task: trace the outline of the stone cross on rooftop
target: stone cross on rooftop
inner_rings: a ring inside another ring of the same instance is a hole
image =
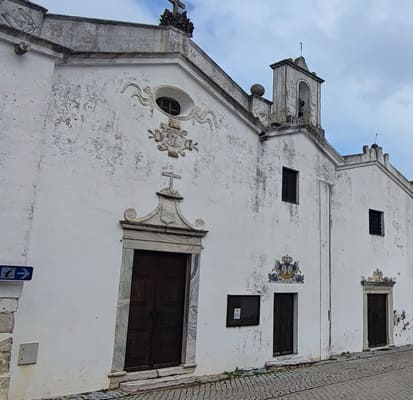
[[[162,176],[171,178],[170,179],[169,186],[169,190],[172,191],[175,189],[173,187],[174,179],[182,179],[182,177],[173,173],[174,172],[164,172],[163,171]]]
[[[173,14],[176,15],[180,13],[180,9],[185,10],[186,6],[185,5],[182,1],[178,0],[168,0],[169,2],[173,4]]]

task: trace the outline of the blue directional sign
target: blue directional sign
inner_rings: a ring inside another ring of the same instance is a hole
[[[32,279],[33,271],[33,267],[25,266],[8,266],[0,265],[0,282],[5,280],[10,281],[28,281]]]

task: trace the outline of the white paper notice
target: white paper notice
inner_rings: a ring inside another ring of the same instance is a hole
[[[234,315],[233,319],[236,320],[240,320],[241,318],[241,308],[235,308],[234,311]]]

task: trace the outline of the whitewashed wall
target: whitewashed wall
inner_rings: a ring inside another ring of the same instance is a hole
[[[34,202],[34,194],[37,182],[39,163],[41,155],[41,144],[44,137],[44,123],[48,106],[50,89],[53,77],[54,65],[53,59],[34,53],[30,53],[22,57],[17,56],[12,45],[0,40],[0,57],[1,61],[0,74],[1,87],[0,96],[0,184],[2,188],[0,196],[0,224],[2,228],[0,234],[2,263],[26,263]]]
[[[331,179],[333,175],[332,164],[326,160],[304,135],[297,135],[292,137],[282,136],[274,138],[263,144],[258,173],[250,194],[253,201],[240,211],[227,203],[221,205],[231,217],[225,218],[226,224],[211,228],[202,258],[200,309],[199,352],[199,373],[216,372],[248,367],[259,367],[273,360],[273,315],[274,293],[298,293],[298,354],[290,358],[298,360],[318,360],[325,350],[325,343],[320,343],[321,312],[327,320],[327,301],[320,310],[320,267],[325,268],[320,258],[319,201],[319,179]],[[225,305],[227,293],[262,293],[260,326],[225,329],[226,310]],[[305,284],[280,284],[268,282],[268,274],[274,266],[275,261],[288,254],[298,260],[305,276]],[[283,165],[300,171],[300,205],[281,202],[281,179]],[[222,230],[228,230],[223,239]]]
[[[236,368],[261,367],[272,358],[273,306],[274,292],[298,292],[299,327],[297,360],[320,359],[320,318],[328,310],[320,309],[320,270],[321,264],[319,238],[319,179],[328,180],[333,176],[332,166],[305,135],[274,138],[264,144],[259,143],[257,135],[226,106],[206,91],[182,68],[176,65],[123,65],[102,67],[82,66],[62,66],[56,68],[46,128],[47,133],[43,149],[28,259],[35,267],[35,279],[22,296],[16,335],[16,345],[22,342],[40,341],[38,364],[25,367],[13,366],[12,395],[16,400],[86,391],[107,387],[112,358],[117,294],[121,256],[121,230],[118,223],[125,208],[135,207],[142,216],[156,207],[156,191],[168,184],[161,174],[163,170],[172,168],[184,178],[175,184],[185,198],[182,208],[188,219],[203,218],[209,231],[202,256],[197,361],[197,374],[220,372]],[[209,126],[183,122],[189,138],[199,143],[199,152],[187,152],[186,158],[173,159],[157,149],[157,144],[149,138],[148,129],[158,128],[167,118],[156,109],[152,117],[149,110],[120,91],[123,81],[132,79],[152,87],[164,84],[178,86],[189,94],[197,105],[211,109],[222,122],[221,128],[210,130]],[[261,322],[259,327],[229,329],[225,327],[227,294],[262,291]],[[300,262],[306,280],[304,285],[280,285],[267,283],[267,277],[275,262],[287,253]],[[298,206],[280,202],[282,165],[300,170],[300,202]]]
[[[246,249],[249,238],[245,233],[252,218],[253,186],[256,170],[258,138],[251,130],[198,85],[178,66],[132,66],[90,67],[58,67],[56,71],[47,125],[47,134],[40,170],[29,257],[29,262],[35,266],[36,279],[22,298],[15,342],[39,341],[40,347],[38,364],[24,368],[13,366],[12,393],[18,399],[92,390],[107,387],[113,351],[116,306],[122,246],[119,222],[126,208],[135,207],[143,216],[157,205],[156,192],[168,183],[160,174],[171,167],[185,178],[176,185],[185,198],[182,210],[190,220],[200,217],[204,218],[211,233],[205,242],[206,250],[202,260],[202,272],[205,285],[201,284],[201,301],[207,301],[213,286],[217,289],[211,269],[229,278],[229,272],[222,272],[230,265],[235,275],[250,256],[241,257],[233,264],[233,253],[243,244]],[[190,122],[183,123],[189,137],[199,142],[199,153],[188,153],[186,157],[176,160],[159,151],[155,142],[149,139],[148,129],[156,129],[167,117],[158,111],[151,117],[148,109],[134,102],[128,94],[121,94],[120,89],[125,79],[136,79],[144,85],[157,86],[163,84],[179,86],[191,95],[196,104],[207,106],[223,118],[223,128],[211,132],[208,125],[199,126]],[[205,329],[207,316],[202,308],[200,312],[200,329]],[[225,311],[227,287],[223,285],[224,302],[219,306]],[[214,331],[215,326],[213,321],[208,323]],[[219,322],[220,327],[225,325],[225,319]]]
[[[360,282],[362,277],[371,277],[374,270],[380,269],[386,277],[395,278],[397,282],[393,288],[394,308],[398,314],[406,311],[406,318],[394,327],[395,345],[404,345],[413,342],[413,333],[412,329],[413,317],[412,241],[412,227],[413,215],[412,198],[398,185],[376,166],[371,166],[339,171],[333,195],[333,261],[333,274],[332,278],[333,308],[332,312],[333,326],[333,353],[361,351],[363,347],[363,288]],[[369,234],[369,209],[384,211],[384,237]]]
[[[408,227],[412,220],[411,198],[375,167],[345,171],[335,175],[334,165],[305,133],[275,136],[262,144],[253,128],[199,77],[177,59],[165,60],[106,62],[101,65],[60,65],[54,68],[54,60],[32,53],[17,58],[11,45],[0,45],[1,58],[7,60],[0,68],[5,90],[0,93],[0,164],[0,179],[7,191],[2,190],[0,214],[3,229],[1,234],[1,263],[27,263],[35,266],[34,280],[25,286],[17,315],[12,364],[11,399],[24,400],[106,388],[112,361],[117,297],[122,247],[119,222],[126,208],[133,207],[143,216],[157,206],[156,192],[168,184],[160,174],[168,168],[183,176],[175,185],[184,197],[182,211],[189,220],[204,219],[208,230],[201,258],[201,269],[196,374],[216,373],[236,368],[261,367],[272,358],[274,292],[298,293],[298,353],[292,359],[304,361],[327,357],[329,350],[329,221],[330,187],[334,184],[332,225],[333,267],[333,351],[360,351],[362,346],[362,275],[369,276],[376,267],[398,280],[394,290],[396,311],[407,310],[407,318],[411,318],[412,273],[408,268],[412,255],[413,237]],[[181,123],[191,140],[198,142],[199,152],[187,152],[186,157],[174,159],[159,151],[147,132],[168,120],[156,107],[153,112],[130,97],[131,92],[121,93],[122,83],[131,79],[145,86],[175,85],[189,94],[197,105],[214,112],[222,126],[213,129],[190,121]],[[262,293],[261,320],[258,327],[225,328],[227,294]],[[267,280],[275,261],[288,254],[298,261],[306,280],[303,285],[279,285]],[[299,205],[281,202],[282,166],[300,171]],[[384,210],[387,222],[385,239],[368,235],[368,207]],[[34,341],[40,343],[38,364],[30,366],[17,367],[17,352],[19,344]],[[396,338],[396,344],[412,343],[411,331],[406,327]]]

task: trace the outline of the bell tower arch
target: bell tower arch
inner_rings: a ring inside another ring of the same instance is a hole
[[[325,81],[318,77],[315,72],[310,72],[304,57],[302,56],[294,60],[290,58],[271,65],[274,72],[273,86],[273,107],[272,122],[276,125],[309,125],[321,129],[321,84]]]

